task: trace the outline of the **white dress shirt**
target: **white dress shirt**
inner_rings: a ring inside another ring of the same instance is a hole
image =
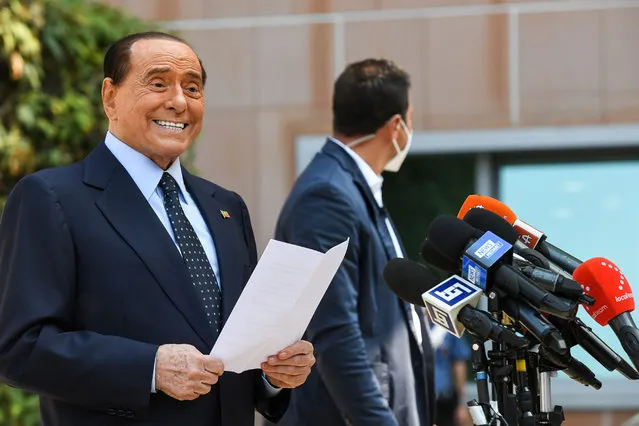
[[[178,250],[180,249],[176,239],[164,205],[164,195],[158,186],[164,171],[149,158],[118,139],[108,131],[105,140],[106,146],[127,171],[173,240]],[[179,158],[177,158],[166,171],[174,178],[179,187],[179,195],[180,203],[186,216],[193,227],[202,245],[217,279],[218,284],[221,288],[221,284],[218,261],[214,241],[207,225],[194,200],[186,189],[184,182]]]
[[[334,138],[328,138],[346,151],[353,159],[366,180],[379,207],[383,207],[382,189],[383,181],[383,177],[376,174],[372,168],[353,150],[340,141]],[[388,217],[385,218],[385,223],[392,240],[395,251],[396,257],[403,258],[403,253],[398,238]],[[422,334],[419,320],[419,316],[411,303],[410,305],[415,332],[418,343],[421,345],[422,341]]]

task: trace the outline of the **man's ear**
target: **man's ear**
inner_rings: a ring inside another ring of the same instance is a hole
[[[110,121],[117,120],[116,109],[115,107],[117,91],[118,87],[116,86],[111,78],[108,77],[103,80],[101,93],[102,97],[102,101],[105,114]]]
[[[396,140],[400,131],[401,131],[401,124],[402,118],[400,114],[395,114],[388,122],[389,129],[392,139]]]

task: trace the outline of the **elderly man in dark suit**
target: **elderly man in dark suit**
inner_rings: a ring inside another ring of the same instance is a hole
[[[335,82],[333,98],[333,135],[298,179],[280,214],[276,229],[277,239],[323,251],[350,237],[350,242],[345,259],[308,327],[307,336],[316,348],[317,368],[312,371],[307,382],[294,393],[292,406],[281,423],[287,425],[419,426],[433,424],[434,399],[431,349],[422,309],[409,306],[392,293],[383,281],[382,271],[389,259],[405,255],[398,235],[382,202],[382,171],[397,172],[409,150],[412,134],[412,109],[409,99],[409,75],[388,60],[368,59],[348,66]]]
[[[248,210],[239,195],[188,173],[178,160],[201,131],[206,74],[198,57],[184,41],[164,33],[139,33],[121,39],[105,55],[102,97],[110,128],[104,142],[80,163],[35,173],[20,181],[10,195],[0,223],[0,377],[5,383],[39,394],[44,426],[132,425],[253,426],[255,409],[276,422],[286,410],[292,388],[304,383],[314,362],[312,344],[301,340],[269,358],[260,369],[238,374],[224,372],[223,362],[208,355],[258,260]]]

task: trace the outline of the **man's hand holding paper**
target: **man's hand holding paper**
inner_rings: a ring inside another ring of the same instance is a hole
[[[315,359],[313,353],[313,345],[309,342],[301,340],[297,342],[281,351],[276,356],[269,356],[266,362],[262,363],[261,367],[268,381],[274,386],[280,388],[294,388],[303,384],[310,373],[312,367],[315,363]]]
[[[261,368],[272,386],[283,388],[297,387],[304,382],[315,362],[312,345],[308,342],[300,340],[314,313],[343,259],[348,245],[348,240],[334,247],[324,254],[317,251],[277,241],[271,240],[222,330],[210,354],[224,362],[225,370],[240,373],[247,370]]]

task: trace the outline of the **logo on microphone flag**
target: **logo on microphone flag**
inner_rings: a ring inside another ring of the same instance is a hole
[[[456,275],[454,275],[444,281],[423,294],[422,298],[432,322],[442,327],[455,336],[460,337],[463,333],[465,328],[457,319],[460,310],[466,306],[476,306],[482,293],[481,289],[464,279]]]
[[[512,245],[488,230],[464,253],[462,261],[462,277],[484,290],[487,285],[487,277],[488,269],[492,266],[512,249]]]
[[[513,226],[517,231],[519,235],[519,239],[527,246],[530,248],[535,249],[539,242],[544,238],[544,234],[540,231],[523,221],[518,219],[514,222]]]

